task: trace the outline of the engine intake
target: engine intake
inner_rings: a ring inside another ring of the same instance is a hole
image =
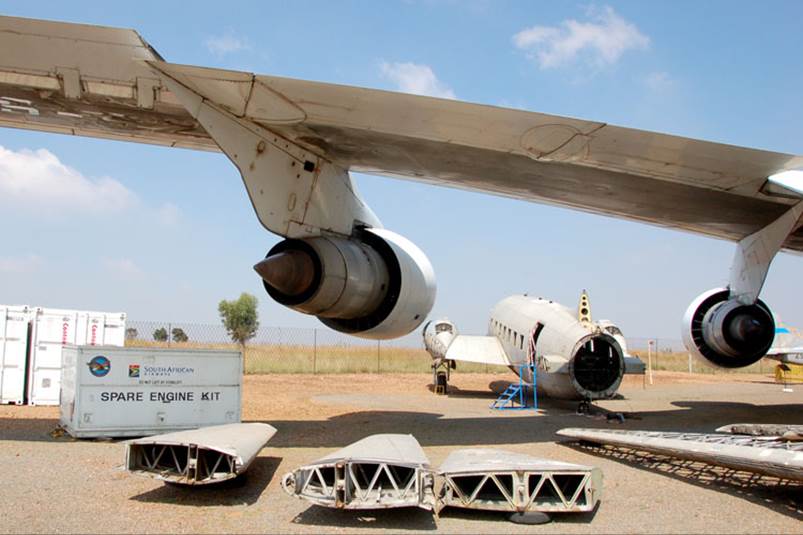
[[[573,385],[583,399],[604,399],[613,396],[621,384],[625,369],[625,364],[622,350],[617,341],[611,336],[604,334],[598,334],[589,336],[580,341],[570,362],[569,372]]]
[[[402,336],[414,330],[423,322],[433,305],[436,291],[433,271],[428,259],[413,243],[394,233],[380,229],[365,229],[356,238],[330,237],[317,237],[305,239],[287,239],[274,246],[263,260],[254,266],[270,296],[279,303],[306,314],[315,315],[326,325],[336,330],[371,339],[384,339]]]
[[[692,302],[683,318],[682,332],[684,343],[689,351],[697,358],[714,366],[725,368],[739,368],[755,363],[765,355],[772,345],[775,332],[775,321],[769,308],[761,299],[750,305],[745,305],[731,298],[729,289],[717,288],[702,294]]]

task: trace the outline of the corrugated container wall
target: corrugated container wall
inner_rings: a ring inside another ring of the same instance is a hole
[[[65,346],[63,352],[63,379],[60,412],[60,422],[71,435],[77,437],[114,437],[150,435],[172,431],[239,422],[241,411],[242,356],[238,351],[158,349],[153,348],[83,347]]]
[[[68,344],[81,345],[105,345],[124,346],[125,314],[43,308],[36,308],[33,322],[28,381],[28,403],[34,405],[58,405],[61,383],[62,347]]]
[[[34,310],[27,306],[10,306],[0,305],[0,404],[22,404],[24,400],[26,377],[26,369],[31,320]]]

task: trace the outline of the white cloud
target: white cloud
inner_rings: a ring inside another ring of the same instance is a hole
[[[648,88],[654,91],[661,91],[669,89],[674,85],[674,81],[667,72],[662,71],[651,73],[645,77],[644,82]]]
[[[615,63],[628,50],[646,49],[649,45],[649,38],[639,31],[637,27],[623,19],[611,7],[607,6],[601,10],[589,10],[588,14],[592,21],[582,22],[572,19],[565,20],[558,27],[534,26],[523,30],[513,36],[513,41],[516,47],[527,52],[529,57],[537,61],[541,68],[555,68],[572,62],[583,53],[587,54],[588,58],[599,67]]]
[[[3,204],[31,206],[43,208],[64,208],[86,212],[110,212],[125,209],[136,201],[136,196],[118,181],[108,177],[93,179],[86,177],[76,170],[65,165],[53,154],[45,149],[13,151],[0,146],[0,200]]]
[[[407,62],[403,63],[392,63],[382,62],[380,66],[382,76],[395,84],[398,90],[408,93],[450,99],[456,99],[454,91],[439,80],[429,66]]]
[[[170,202],[164,202],[158,209],[156,213],[157,220],[164,226],[171,226],[175,225],[179,222],[181,215],[181,211],[178,206]]]
[[[101,260],[104,268],[109,271],[117,277],[124,280],[132,280],[142,278],[144,275],[144,271],[132,260],[128,258],[105,258]]]
[[[236,36],[232,32],[227,32],[226,34],[218,36],[212,36],[206,39],[205,43],[208,50],[212,53],[218,56],[251,49],[250,44],[245,40]]]
[[[33,271],[39,268],[42,263],[42,259],[37,255],[29,254],[17,257],[0,257],[0,273],[23,273]]]

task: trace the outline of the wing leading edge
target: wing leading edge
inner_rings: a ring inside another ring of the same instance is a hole
[[[166,87],[164,80],[169,77],[229,113],[248,120],[344,168],[497,194],[655,224],[738,241],[780,217],[800,197],[767,186],[767,177],[803,165],[801,157],[623,128],[603,123],[390,92],[166,63],[135,31],[7,17],[0,19],[0,125],[207,150],[219,150],[216,144]],[[785,249],[803,252],[803,229],[799,229],[784,242]]]
[[[445,356],[446,360],[453,360],[497,365],[510,366],[511,362],[504,350],[498,338],[494,336],[482,336],[458,335],[451,344],[448,349]]]

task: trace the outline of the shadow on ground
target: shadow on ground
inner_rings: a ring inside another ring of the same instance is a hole
[[[363,528],[371,530],[386,529],[394,531],[416,530],[421,531],[427,531],[436,530],[437,528],[432,512],[416,508],[405,508],[357,511],[353,510],[339,510],[316,506],[311,506],[296,516],[292,521],[295,524],[331,528],[323,532],[344,528],[348,529]]]
[[[413,433],[423,446],[461,446],[555,442],[557,430],[567,427],[613,428],[664,431],[712,432],[718,427],[738,422],[789,424],[790,415],[801,414],[803,404],[756,405],[748,403],[709,401],[675,401],[673,410],[637,411],[627,413],[624,423],[607,417],[611,412],[598,407],[589,415],[577,415],[577,403],[567,401],[545,400],[539,403],[539,412],[527,411],[494,411],[489,409],[482,416],[449,418],[438,412],[415,411],[375,410],[355,411],[320,420],[263,420],[277,428],[278,432],[269,444],[269,448],[306,448],[327,447],[340,448],[373,433]],[[0,418],[0,440],[43,441],[68,444],[76,441],[68,437],[54,438],[49,434],[59,423],[53,419]]]
[[[753,423],[788,423],[789,415],[801,410],[801,406],[794,404],[768,405],[754,405],[749,403],[693,401],[675,402],[676,410],[628,412],[624,422],[607,418],[610,412],[600,408],[590,415],[577,415],[575,404],[550,401],[540,406],[541,412],[537,415],[529,411],[516,411],[516,415],[505,411],[488,411],[488,415],[480,417],[446,418],[442,414],[433,412],[371,410],[350,412],[323,420],[297,421],[293,420],[265,421],[279,430],[269,446],[276,448],[293,447],[328,447],[339,448],[372,434],[385,433],[412,433],[423,446],[460,446],[554,442],[557,430],[567,427],[583,427],[665,431],[712,432],[718,427],[736,422],[749,421]]]
[[[511,513],[498,511],[471,510],[452,507],[448,507],[440,511],[439,516],[443,517],[460,519],[464,521],[486,521],[495,522],[506,521]],[[592,522],[598,511],[601,503],[599,501],[593,510],[585,513],[549,513],[552,524],[588,524]]]
[[[133,496],[129,499],[141,502],[193,506],[227,506],[250,505],[256,502],[272,479],[282,459],[278,457],[257,457],[253,462],[246,473],[234,479],[217,484],[201,486],[186,486],[171,484],[165,484],[147,492]]]
[[[445,397],[450,398],[481,399],[486,399],[490,402],[496,398],[498,394],[491,390],[476,390],[462,389],[454,385],[449,385]],[[426,386],[430,392],[434,393],[435,389],[434,385],[430,384]],[[506,385],[511,383],[507,382]]]

